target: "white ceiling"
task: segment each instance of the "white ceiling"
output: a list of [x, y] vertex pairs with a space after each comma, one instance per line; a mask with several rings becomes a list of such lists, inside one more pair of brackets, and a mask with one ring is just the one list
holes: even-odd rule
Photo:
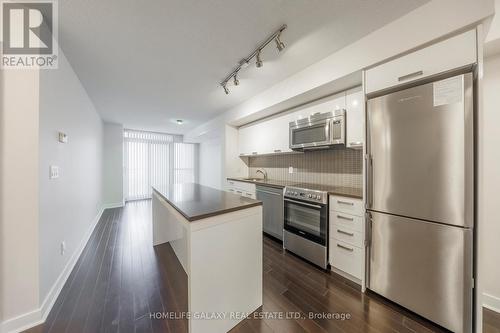
[[[125, 127], [179, 133], [183, 133], [249, 98], [423, 4], [429, 0], [155, 0], [142, 1], [134, 0], [66, 0], [59, 2], [59, 43], [104, 120], [124, 124]], [[240, 59], [247, 55], [270, 34], [285, 23], [289, 26], [281, 36], [287, 47], [280, 55], [271, 43], [261, 55], [265, 65], [258, 70], [253, 64], [244, 70], [240, 76], [240, 87], [230, 87], [231, 94], [226, 96], [218, 84]], [[181, 126], [174, 123], [174, 119], [183, 119], [186, 123]]]

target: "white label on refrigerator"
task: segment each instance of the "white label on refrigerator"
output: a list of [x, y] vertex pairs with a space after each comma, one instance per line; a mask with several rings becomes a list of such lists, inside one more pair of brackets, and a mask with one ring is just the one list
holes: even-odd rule
[[462, 102], [463, 97], [463, 93], [462, 82], [463, 76], [458, 76], [439, 81], [433, 83], [433, 101], [434, 107], [456, 103]]

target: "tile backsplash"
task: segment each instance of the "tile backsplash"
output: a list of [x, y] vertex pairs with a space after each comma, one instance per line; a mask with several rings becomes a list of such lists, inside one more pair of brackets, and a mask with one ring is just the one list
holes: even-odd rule
[[[363, 181], [362, 176], [362, 150], [342, 149], [327, 150], [293, 154], [277, 155], [269, 155], [250, 157], [248, 158], [249, 174], [250, 177], [254, 176], [261, 177], [261, 174], [256, 175], [256, 171], [260, 168], [266, 169], [269, 179], [295, 182], [299, 183], [303, 182], [308, 183], [362, 188]], [[289, 167], [293, 167], [293, 173], [289, 174]]]

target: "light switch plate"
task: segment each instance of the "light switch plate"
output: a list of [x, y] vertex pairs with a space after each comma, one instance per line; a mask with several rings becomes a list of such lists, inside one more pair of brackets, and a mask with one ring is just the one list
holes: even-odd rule
[[59, 137], [59, 142], [63, 143], [67, 143], [68, 142], [68, 138], [67, 134], [63, 133], [64, 132], [60, 132], [58, 133]]
[[59, 167], [54, 165], [51, 165], [49, 168], [49, 179], [54, 179], [59, 178]]
[[293, 166], [289, 166], [289, 174], [293, 174]]

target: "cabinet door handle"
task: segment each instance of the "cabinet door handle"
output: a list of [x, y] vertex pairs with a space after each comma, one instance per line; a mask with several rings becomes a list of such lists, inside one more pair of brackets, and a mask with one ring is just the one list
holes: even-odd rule
[[398, 77], [398, 81], [400, 82], [403, 81], [416, 77], [423, 75], [423, 71], [421, 70], [419, 71], [418, 71], [411, 73]]
[[349, 145], [352, 146], [361, 146], [363, 145], [362, 142], [350, 142]]
[[252, 152], [252, 155], [257, 155], [259, 153], [257, 152]]
[[272, 192], [259, 189], [257, 189], [256, 192], [259, 192], [268, 194], [278, 196], [282, 196], [282, 194], [280, 193], [276, 193]]
[[338, 244], [337, 242], [337, 247], [338, 247], [345, 250], [352, 252], [355, 251], [353, 250], [355, 249], [351, 248]]
[[280, 151], [282, 150], [278, 149], [273, 151], [276, 153], [282, 152]]
[[237, 189], [236, 193], [241, 194], [242, 194], [242, 191], [238, 191]]
[[353, 218], [347, 217], [337, 214], [337, 218], [342, 219], [349, 220], [347, 221], [352, 221], [355, 219]]
[[353, 237], [351, 236], [354, 236], [354, 233], [351, 233], [338, 229], [337, 228], [337, 232], [343, 234]]
[[353, 206], [355, 204], [352, 202], [337, 200], [337, 203], [342, 204], [349, 205]]

